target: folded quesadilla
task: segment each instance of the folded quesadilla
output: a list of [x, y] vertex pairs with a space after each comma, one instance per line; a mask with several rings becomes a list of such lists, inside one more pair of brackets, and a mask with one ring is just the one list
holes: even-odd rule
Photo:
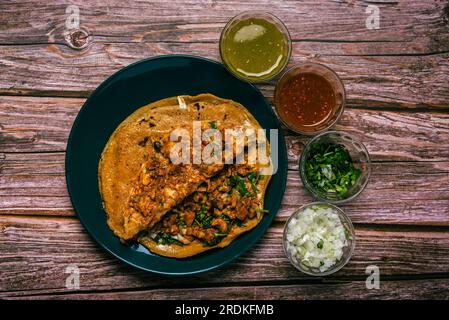
[[[165, 256], [176, 257], [187, 257], [215, 247], [224, 247], [240, 234], [253, 228], [260, 220], [263, 214], [263, 196], [270, 177], [259, 175], [260, 163], [248, 164], [247, 140], [242, 150], [233, 144], [230, 150], [220, 145], [219, 161], [215, 163], [196, 162], [173, 163], [173, 146], [179, 141], [172, 141], [173, 132], [181, 129], [188, 133], [190, 146], [194, 146], [195, 128], [191, 123], [197, 123], [201, 130], [216, 129], [224, 137], [226, 129], [237, 129], [243, 132], [247, 129], [259, 129], [260, 126], [251, 114], [240, 104], [208, 94], [203, 94], [196, 96], [181, 96], [164, 99], [150, 104], [137, 110], [121, 123], [111, 136], [103, 151], [99, 165], [99, 186], [109, 227], [123, 242], [138, 241], [154, 252]], [[236, 156], [243, 154], [243, 164], [229, 164]], [[209, 145], [203, 142], [199, 147], [203, 152]], [[195, 156], [191, 147], [188, 159], [192, 160]]]

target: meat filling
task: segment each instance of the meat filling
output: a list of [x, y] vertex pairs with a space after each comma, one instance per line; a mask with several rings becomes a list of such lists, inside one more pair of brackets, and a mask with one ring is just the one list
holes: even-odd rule
[[244, 226], [247, 219], [254, 219], [258, 213], [264, 211], [257, 197], [257, 183], [261, 178], [250, 165], [230, 165], [213, 178], [203, 183], [197, 190], [169, 212], [151, 231], [152, 237], [155, 241], [161, 244], [188, 244], [196, 239], [207, 245], [215, 245], [232, 232], [236, 228]]

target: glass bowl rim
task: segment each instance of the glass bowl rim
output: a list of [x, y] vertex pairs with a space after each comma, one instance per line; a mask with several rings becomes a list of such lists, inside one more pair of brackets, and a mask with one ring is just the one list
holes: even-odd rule
[[[299, 161], [299, 171], [301, 180], [304, 186], [312, 195], [316, 199], [320, 201], [325, 202], [332, 204], [339, 204], [351, 201], [352, 200], [361, 194], [361, 193], [366, 187], [370, 179], [371, 175], [371, 160], [370, 155], [366, 147], [360, 140], [356, 138], [352, 135], [346, 132], [342, 131], [334, 130], [323, 132], [317, 135], [307, 142], [301, 154]], [[322, 137], [331, 134], [342, 134], [350, 137], [353, 141], [357, 142], [361, 145], [363, 150], [367, 157], [367, 172], [365, 181], [358, 191], [349, 197], [337, 200], [333, 200], [329, 199], [319, 196], [315, 190], [310, 184], [304, 174], [302, 169], [304, 164], [306, 152], [315, 141]]]
[[[245, 81], [252, 83], [261, 83], [269, 81], [278, 76], [284, 71], [288, 64], [290, 60], [292, 52], [292, 41], [290, 33], [285, 23], [278, 17], [274, 14], [263, 10], [246, 10], [235, 15], [226, 23], [221, 32], [219, 40], [219, 49], [220, 57], [221, 61], [228, 71], [233, 75], [239, 79]], [[229, 27], [231, 23], [235, 21], [238, 18], [246, 14], [255, 15], [268, 16], [281, 25], [282, 29], [280, 29], [281, 33], [285, 35], [287, 39], [288, 49], [287, 59], [281, 69], [276, 73], [267, 78], [258, 80], [259, 79], [251, 80], [247, 79], [236, 73], [231, 70], [223, 57], [222, 48], [223, 36], [225, 32]]]
[[[295, 267], [298, 270], [308, 275], [320, 277], [329, 275], [337, 272], [343, 268], [350, 260], [352, 258], [356, 243], [355, 230], [354, 226], [349, 216], [345, 212], [344, 210], [334, 204], [327, 202], [318, 201], [314, 201], [303, 205], [296, 209], [290, 216], [287, 220], [284, 226], [282, 242], [283, 242], [283, 247], [284, 253], [291, 265]], [[335, 209], [341, 221], [348, 225], [350, 234], [352, 238], [351, 243], [348, 254], [341, 265], [335, 268], [332, 268], [323, 272], [317, 273], [306, 270], [295, 264], [292, 260], [289, 253], [287, 252], [286, 245], [287, 228], [292, 218], [307, 208], [316, 205], [325, 205]]]
[[[342, 80], [334, 70], [327, 66], [321, 63], [313, 62], [305, 61], [307, 62], [298, 63], [290, 67], [284, 71], [282, 75], [277, 82], [275, 87], [273, 103], [275, 111], [277, 116], [280, 120], [288, 129], [300, 134], [308, 136], [313, 136], [318, 135], [328, 130], [336, 124], [341, 117], [346, 107], [346, 99], [347, 95], [345, 86]], [[295, 70], [307, 66], [311, 66], [325, 69], [331, 73], [337, 80], [341, 85], [343, 89], [343, 101], [341, 109], [338, 113], [334, 121], [330, 122], [327, 126], [320, 130], [312, 132], [303, 131], [299, 129], [293, 127], [286, 122], [280, 115], [278, 111], [278, 106], [277, 99], [280, 84], [284, 77], [285, 77]]]

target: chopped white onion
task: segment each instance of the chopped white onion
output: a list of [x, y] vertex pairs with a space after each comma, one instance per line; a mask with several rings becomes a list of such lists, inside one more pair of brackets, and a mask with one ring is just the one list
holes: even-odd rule
[[338, 261], [343, 257], [343, 250], [348, 244], [345, 229], [338, 215], [333, 208], [316, 206], [306, 208], [298, 215], [292, 218], [289, 222], [286, 233], [286, 250], [293, 262], [297, 263], [299, 262], [308, 267], [317, 268], [322, 272], [330, 269]]

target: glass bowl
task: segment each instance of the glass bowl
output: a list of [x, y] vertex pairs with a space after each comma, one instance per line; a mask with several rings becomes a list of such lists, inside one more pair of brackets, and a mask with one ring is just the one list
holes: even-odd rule
[[[240, 79], [251, 82], [257, 82], [269, 80], [280, 74], [284, 69], [290, 59], [291, 51], [291, 39], [287, 28], [281, 20], [274, 15], [270, 13], [262, 11], [245, 11], [232, 18], [223, 29], [221, 35], [219, 45], [220, 54], [222, 62], [231, 73]], [[259, 66], [264, 62], [268, 64], [272, 63], [271, 67], [261, 72], [250, 71], [246, 72], [240, 68], [244, 60], [249, 64], [248, 69], [251, 64]], [[269, 55], [276, 51], [276, 48], [282, 48], [282, 55], [278, 55], [276, 61]], [[273, 43], [271, 38], [267, 39], [269, 32], [272, 36], [274, 31], [280, 35], [282, 39], [276, 39]], [[269, 31], [266, 26], [275, 27]], [[249, 50], [246, 46], [254, 46]], [[241, 40], [236, 40], [238, 35]], [[286, 52], [283, 51], [286, 47]]]
[[[336, 204], [346, 202], [351, 200], [358, 196], [365, 188], [369, 180], [371, 172], [371, 163], [369, 153], [364, 145], [349, 134], [341, 131], [329, 131], [320, 134], [311, 139], [306, 145], [301, 155], [299, 163], [300, 175], [303, 184], [308, 191], [312, 194], [315, 199]], [[356, 181], [354, 185], [349, 187], [348, 192], [341, 196], [334, 193], [323, 193], [318, 191], [311, 185], [307, 179], [305, 165], [310, 156], [311, 147], [315, 144], [322, 143], [329, 143], [329, 142], [344, 146], [348, 151], [353, 161], [355, 168], [361, 169], [361, 174]]]
[[[284, 252], [291, 264], [300, 271], [308, 275], [315, 276], [324, 276], [332, 274], [338, 271], [345, 266], [352, 256], [355, 246], [355, 231], [352, 223], [350, 219], [342, 209], [332, 204], [324, 202], [313, 202], [303, 206], [298, 209], [290, 216], [285, 225], [283, 235], [283, 244]], [[310, 267], [300, 262], [295, 262], [292, 257], [291, 254], [287, 248], [287, 235], [290, 224], [293, 218], [297, 217], [303, 213], [306, 208], [319, 207], [332, 208], [337, 214], [345, 230], [347, 242], [347, 246], [343, 247], [343, 256], [329, 269], [324, 271], [320, 271], [319, 268]]]
[[[334, 71], [328, 67], [321, 64], [308, 62], [294, 66], [286, 71], [282, 76], [276, 85], [274, 99], [274, 104], [276, 112], [280, 120], [291, 130], [298, 133], [306, 135], [314, 135], [325, 131], [334, 125], [338, 121], [344, 110], [346, 102], [346, 95], [345, 88], [342, 81]], [[311, 74], [319, 76], [325, 79], [330, 85], [334, 94], [335, 99], [335, 103], [329, 115], [323, 120], [312, 125], [304, 125], [294, 124], [285, 117], [281, 111], [281, 103], [282, 91], [285, 85], [293, 78], [300, 76], [302, 74]]]

